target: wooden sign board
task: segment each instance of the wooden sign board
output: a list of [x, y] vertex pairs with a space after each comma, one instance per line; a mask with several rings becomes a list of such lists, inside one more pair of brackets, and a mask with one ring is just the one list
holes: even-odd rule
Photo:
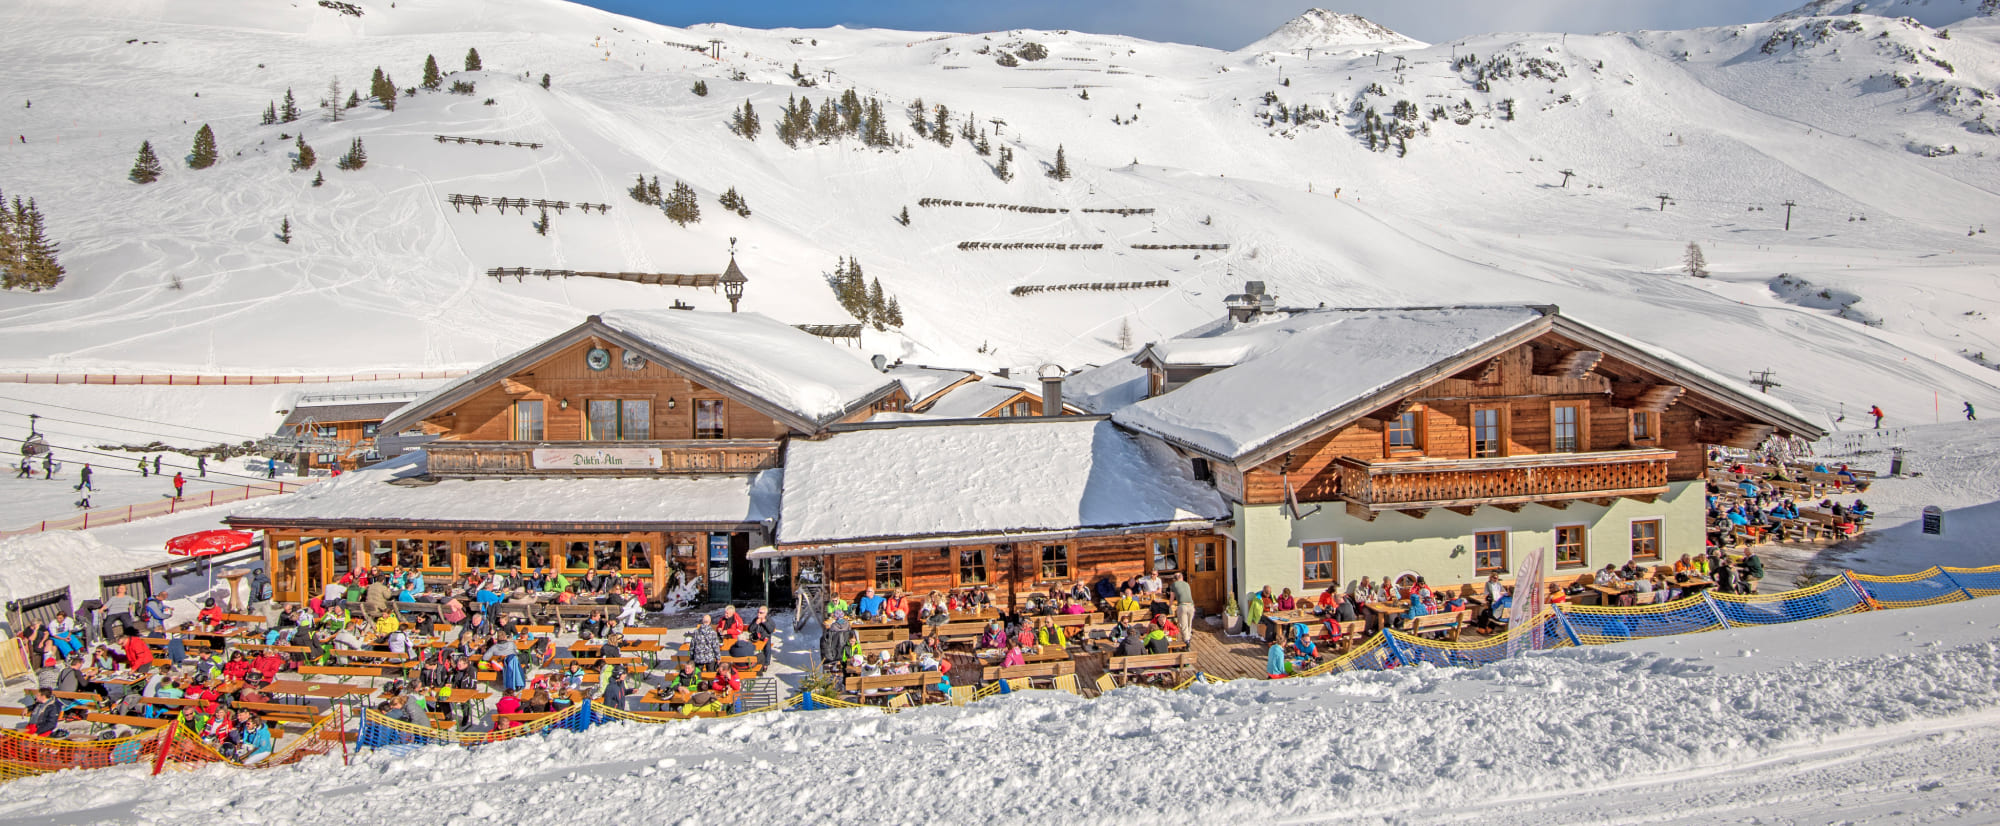
[[579, 448], [575, 449], [537, 448], [532, 451], [532, 466], [536, 469], [611, 470], [657, 470], [663, 467], [662, 451], [656, 448]]

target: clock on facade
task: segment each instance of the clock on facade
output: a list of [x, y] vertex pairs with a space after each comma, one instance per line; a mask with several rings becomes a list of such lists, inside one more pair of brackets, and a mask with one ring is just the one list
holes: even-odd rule
[[605, 348], [591, 348], [586, 355], [586, 363], [589, 369], [596, 371], [601, 371], [607, 369], [611, 363], [610, 353]]
[[647, 365], [647, 360], [643, 355], [626, 349], [621, 355], [621, 359], [624, 369], [631, 371], [639, 371], [644, 370]]

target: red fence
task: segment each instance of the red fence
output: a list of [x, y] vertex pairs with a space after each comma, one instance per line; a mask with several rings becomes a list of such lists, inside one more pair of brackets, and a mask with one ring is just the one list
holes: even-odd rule
[[295, 492], [316, 479], [309, 478], [301, 481], [275, 481], [211, 490], [205, 493], [196, 493], [179, 499], [167, 498], [134, 505], [93, 509], [71, 517], [43, 521], [34, 526], [18, 530], [0, 531], [0, 538], [17, 535], [56, 530], [76, 530], [120, 524], [150, 517], [168, 515], [177, 512], [283, 493]]
[[0, 373], [0, 383], [49, 384], [191, 386], [231, 386], [297, 384], [326, 384], [394, 380], [443, 379], [457, 378], [466, 374], [467, 370], [443, 370], [437, 371], [389, 372], [342, 375], [224, 375], [178, 374], [54, 373]]

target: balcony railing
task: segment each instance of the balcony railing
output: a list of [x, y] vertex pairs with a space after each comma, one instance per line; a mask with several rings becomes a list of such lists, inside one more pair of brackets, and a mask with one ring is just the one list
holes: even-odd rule
[[1660, 495], [1668, 491], [1668, 462], [1676, 455], [1674, 451], [1650, 449], [1605, 452], [1397, 462], [1367, 462], [1343, 457], [1338, 460], [1341, 499], [1374, 510], [1412, 510], [1428, 508], [1518, 504], [1562, 500]]
[[726, 474], [749, 473], [780, 467], [782, 443], [769, 440], [672, 440], [597, 442], [481, 442], [440, 440], [425, 444], [430, 476], [443, 477], [643, 476], [677, 474]]

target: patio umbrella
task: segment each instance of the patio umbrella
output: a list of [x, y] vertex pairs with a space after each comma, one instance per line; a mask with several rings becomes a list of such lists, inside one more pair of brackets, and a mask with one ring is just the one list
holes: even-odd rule
[[[243, 549], [254, 543], [256, 538], [249, 532], [219, 529], [199, 532], [173, 538], [166, 543], [168, 554], [191, 557], [207, 557]], [[204, 593], [212, 589], [213, 583], [212, 563], [205, 570], [207, 581]]]

